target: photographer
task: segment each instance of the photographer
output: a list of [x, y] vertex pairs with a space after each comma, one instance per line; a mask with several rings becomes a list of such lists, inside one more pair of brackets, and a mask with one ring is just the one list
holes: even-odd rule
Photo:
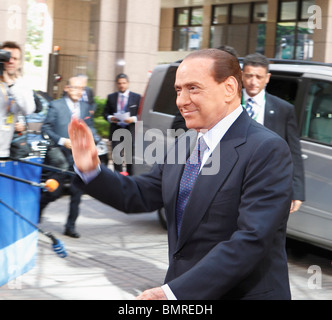
[[0, 132], [1, 136], [0, 145], [0, 159], [5, 159], [9, 157], [10, 153], [10, 147], [15, 129], [19, 113], [26, 115], [35, 112], [35, 104], [33, 96], [33, 91], [25, 84], [23, 79], [20, 75], [22, 56], [22, 51], [19, 45], [13, 42], [4, 42], [0, 48], [0, 49], [5, 51], [10, 52], [10, 58], [0, 62], [3, 64], [3, 70], [0, 76]]

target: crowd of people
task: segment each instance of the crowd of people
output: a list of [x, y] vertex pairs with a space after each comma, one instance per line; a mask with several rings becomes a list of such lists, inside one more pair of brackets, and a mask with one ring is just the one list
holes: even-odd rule
[[[0, 48], [10, 54], [10, 58], [3, 63], [3, 71], [0, 77], [0, 117], [1, 121], [0, 128], [1, 133], [0, 148], [0, 161], [5, 161], [17, 158], [24, 158], [28, 156], [30, 149], [27, 142], [26, 134], [27, 126], [26, 117], [40, 110], [35, 92], [26, 82], [22, 74], [22, 49], [17, 43], [10, 41], [5, 41]], [[46, 154], [45, 163], [63, 170], [73, 170], [73, 161], [71, 153], [71, 142], [68, 135], [68, 124], [73, 116], [85, 120], [94, 134], [96, 143], [99, 139], [93, 124], [93, 117], [96, 110], [96, 104], [94, 100], [94, 92], [88, 85], [88, 77], [82, 73], [70, 78], [65, 86], [62, 98], [50, 102], [48, 106], [48, 112], [41, 129], [41, 135], [49, 137], [51, 146]], [[115, 80], [119, 90], [108, 96], [104, 112], [104, 117], [110, 124], [110, 140], [114, 150], [119, 142], [111, 139], [114, 133], [119, 128], [128, 130], [133, 137], [135, 124], [137, 120], [137, 113], [140, 102], [141, 96], [129, 90], [129, 76], [120, 73]], [[76, 221], [79, 215], [79, 206], [82, 192], [70, 183], [69, 193], [71, 197], [68, 216], [65, 226], [64, 235], [79, 239], [80, 235], [76, 230]], [[53, 173], [52, 177], [60, 183], [56, 191], [50, 193], [45, 190], [41, 192], [39, 219], [41, 221], [43, 212], [47, 205], [62, 196], [68, 177], [63, 173]], [[122, 157], [116, 157], [114, 152], [114, 169], [120, 172], [124, 171], [132, 175], [132, 159], [123, 164]], [[121, 123], [116, 115], [129, 113]]]

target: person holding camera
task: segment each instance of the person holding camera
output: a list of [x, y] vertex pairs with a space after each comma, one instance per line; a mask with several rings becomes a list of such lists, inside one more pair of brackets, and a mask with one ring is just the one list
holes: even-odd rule
[[22, 51], [19, 45], [14, 42], [9, 41], [2, 44], [0, 48], [4, 53], [9, 52], [11, 57], [1, 62], [3, 65], [3, 70], [0, 76], [0, 132], [1, 136], [0, 145], [0, 159], [7, 159], [10, 155], [10, 148], [19, 114], [26, 115], [34, 112], [36, 108], [33, 95], [33, 89], [28, 88], [20, 74], [22, 58]]

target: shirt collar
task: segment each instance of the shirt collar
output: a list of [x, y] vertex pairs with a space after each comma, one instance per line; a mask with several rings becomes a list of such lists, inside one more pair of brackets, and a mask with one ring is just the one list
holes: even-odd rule
[[75, 109], [76, 105], [79, 105], [79, 101], [75, 102], [72, 100], [67, 96], [68, 97], [65, 97], [66, 102], [70, 110], [71, 110]]
[[254, 97], [250, 97], [248, 94], [244, 88], [243, 92], [243, 96], [245, 104], [249, 98], [251, 98], [256, 104], [260, 106], [264, 106], [265, 104], [265, 97], [266, 93], [265, 89], [261, 90], [261, 92], [255, 96]]
[[240, 104], [240, 106], [227, 116], [218, 122], [215, 126], [205, 133], [200, 132], [198, 135], [198, 139], [199, 138], [204, 135], [204, 139], [208, 147], [210, 152], [214, 152], [213, 151], [229, 129], [236, 120], [239, 117], [243, 110], [242, 106]]
[[130, 92], [128, 88], [126, 91], [122, 93], [123, 92], [119, 92], [119, 96], [123, 95], [124, 96], [127, 98], [129, 97], [129, 92]]

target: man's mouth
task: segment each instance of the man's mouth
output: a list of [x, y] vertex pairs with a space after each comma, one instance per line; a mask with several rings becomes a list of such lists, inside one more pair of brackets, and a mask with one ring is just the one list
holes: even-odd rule
[[196, 109], [192, 110], [183, 110], [182, 108], [181, 112], [183, 116], [184, 117], [188, 117], [195, 113], [196, 112], [198, 111]]

